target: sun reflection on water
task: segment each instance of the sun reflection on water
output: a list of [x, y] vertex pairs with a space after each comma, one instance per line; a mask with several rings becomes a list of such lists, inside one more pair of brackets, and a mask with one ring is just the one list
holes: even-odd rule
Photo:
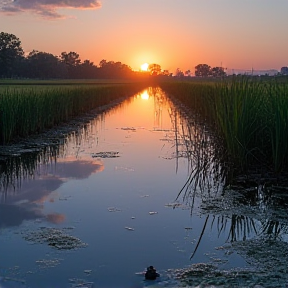
[[149, 95], [147, 90], [145, 90], [141, 95], [141, 99], [146, 100], [148, 100], [150, 96]]

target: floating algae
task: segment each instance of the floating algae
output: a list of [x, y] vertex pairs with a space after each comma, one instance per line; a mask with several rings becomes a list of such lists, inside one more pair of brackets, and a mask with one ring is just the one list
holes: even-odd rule
[[121, 130], [131, 131], [136, 132], [136, 128], [132, 127], [122, 127]]
[[149, 215], [153, 215], [158, 214], [158, 212], [152, 211], [151, 212], [150, 210]]
[[55, 258], [56, 259], [45, 259], [37, 260], [36, 263], [40, 269], [44, 269], [53, 268], [59, 265], [60, 263], [63, 259], [59, 259]]
[[255, 285], [262, 287], [281, 288], [288, 284], [288, 231], [287, 202], [283, 198], [287, 197], [287, 194], [279, 195], [260, 186], [256, 187], [251, 187], [234, 190], [230, 188], [225, 190], [222, 195], [201, 202], [202, 214], [213, 215], [213, 224], [219, 233], [229, 232], [226, 241], [231, 244], [215, 248], [217, 250], [224, 250], [225, 255], [228, 256], [234, 253], [241, 256], [246, 262], [249, 269], [240, 268], [224, 271], [215, 265], [222, 264], [212, 260], [214, 266], [202, 266], [202, 275], [199, 274], [197, 269], [193, 266], [187, 271], [183, 272], [180, 276], [181, 282], [187, 284], [192, 283], [196, 285], [214, 285], [223, 287], [256, 287]]
[[101, 152], [95, 153], [91, 156], [94, 158], [115, 158], [120, 157], [119, 154], [119, 152], [109, 151], [107, 152]]
[[70, 284], [71, 283], [70, 287], [73, 288], [92, 288], [94, 287], [93, 282], [87, 282], [87, 281], [83, 279], [71, 278], [73, 279], [69, 279]]
[[136, 229], [126, 226], [125, 229], [130, 231], [134, 231]]
[[258, 273], [246, 268], [225, 270], [220, 269], [215, 265], [208, 263], [198, 263], [193, 265], [192, 264], [190, 268], [173, 270], [172, 273], [176, 279], [181, 283], [177, 284], [181, 287], [188, 287], [185, 285], [192, 285], [192, 287], [219, 287], [223, 288], [238, 287], [254, 287], [259, 281], [259, 271]]
[[82, 248], [87, 246], [87, 244], [83, 242], [78, 238], [65, 233], [65, 229], [60, 229], [44, 227], [40, 227], [37, 231], [33, 231], [28, 233], [24, 236], [24, 239], [30, 242], [35, 243], [46, 244], [59, 250], [70, 250], [75, 249]]
[[265, 283], [266, 287], [286, 287], [283, 285], [287, 285], [288, 281], [288, 243], [277, 239], [272, 238], [268, 239], [262, 235], [259, 239], [254, 239], [243, 241], [233, 243], [232, 247], [236, 252], [244, 257], [249, 264], [253, 267], [257, 267], [258, 273], [262, 273], [261, 281]]
[[109, 212], [121, 212], [122, 210], [115, 207], [109, 207], [107, 208]]

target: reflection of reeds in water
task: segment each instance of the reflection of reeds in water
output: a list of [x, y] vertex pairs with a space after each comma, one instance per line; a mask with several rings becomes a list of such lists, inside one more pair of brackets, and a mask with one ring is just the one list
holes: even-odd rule
[[284, 225], [278, 221], [274, 221], [273, 220], [269, 221], [264, 221], [266, 222], [262, 223], [262, 226], [263, 224], [261, 234], [265, 234], [271, 237], [276, 238], [279, 236], [282, 230], [286, 230], [287, 233], [288, 231], [288, 226], [286, 225]]
[[[233, 196], [228, 206], [223, 206], [221, 198], [211, 202], [210, 201], [207, 218], [213, 213], [213, 220], [211, 224], [211, 230], [215, 225], [218, 232], [218, 237], [222, 234], [228, 234], [226, 241], [231, 243], [236, 242], [242, 242], [253, 239], [261, 239], [261, 241], [275, 240], [280, 241], [287, 238], [288, 230], [287, 204], [283, 201], [282, 205], [278, 203], [274, 203], [271, 198], [263, 198], [262, 191], [265, 187], [260, 187], [260, 188], [249, 191], [249, 197], [238, 198]], [[206, 228], [206, 222], [198, 241], [200, 241]], [[200, 243], [198, 243], [192, 255], [193, 257]], [[225, 199], [225, 192], [223, 196]]]
[[77, 123], [77, 125], [71, 125], [71, 127], [59, 127], [54, 130], [48, 131], [38, 137], [28, 139], [27, 141], [21, 142], [14, 145], [3, 147], [3, 152], [1, 152], [2, 159], [0, 161], [0, 191], [4, 192], [21, 186], [21, 182], [26, 179], [33, 179], [36, 173], [40, 175], [43, 171], [39, 171], [40, 166], [44, 169], [43, 167], [57, 162], [57, 158], [64, 158], [67, 154], [72, 153], [69, 149], [69, 143], [73, 143], [73, 154], [77, 159], [80, 147], [83, 143], [94, 141], [90, 137], [92, 126], [100, 122], [104, 121], [103, 114], [99, 119], [96, 117], [93, 123], [82, 120]]
[[[221, 207], [221, 199], [225, 200], [225, 182], [228, 176], [224, 160], [226, 156], [223, 152], [216, 136], [211, 128], [203, 123], [202, 119], [196, 115], [186, 115], [181, 111], [183, 107], [176, 103], [175, 108], [171, 110], [171, 118], [175, 132], [175, 155], [176, 161], [184, 155], [188, 159], [190, 172], [186, 182], [177, 194], [176, 200], [182, 197], [183, 201], [189, 204], [192, 212], [196, 197], [200, 198], [210, 204], [206, 208], [207, 213], [202, 230], [196, 243], [190, 259], [193, 258], [202, 240], [212, 215], [211, 229], [216, 226], [218, 232], [218, 236], [223, 233], [228, 235], [227, 240], [229, 243], [243, 241], [256, 237], [264, 237], [264, 239], [280, 239], [282, 235], [288, 235], [287, 214], [285, 222], [280, 222], [270, 215], [266, 213], [266, 209], [277, 209], [277, 207], [267, 207], [268, 204], [264, 201], [262, 193], [264, 188], [261, 185], [255, 190], [256, 196], [250, 191], [240, 199], [232, 195], [231, 205], [229, 213], [224, 209], [228, 207]], [[220, 206], [214, 207], [213, 199], [219, 200]], [[266, 200], [270, 203], [272, 198], [268, 197]], [[257, 210], [261, 214], [257, 216]]]
[[191, 260], [194, 256], [197, 251], [198, 248], [200, 244], [206, 228], [208, 222], [209, 216], [210, 215], [207, 215], [200, 235], [198, 239], [197, 243], [191, 256], [190, 259]]
[[56, 160], [56, 159], [60, 153], [60, 146], [53, 145], [44, 147], [41, 151], [28, 152], [18, 156], [8, 157], [0, 161], [0, 191], [6, 191], [11, 188], [14, 189], [18, 186], [21, 186], [21, 181], [25, 179], [32, 179], [40, 163], [41, 164], [49, 163]]
[[[282, 235], [287, 236], [288, 230], [288, 225], [284, 223], [281, 223], [278, 221], [266, 219], [261, 221], [255, 219], [248, 216], [232, 214], [233, 215], [212, 215], [213, 219], [211, 223], [211, 230], [215, 224], [218, 232], [218, 237], [222, 234], [220, 233], [226, 234], [228, 231], [228, 236], [226, 242], [232, 243], [245, 241], [257, 237], [261, 237], [262, 241], [271, 240], [281, 240]], [[191, 255], [190, 259], [192, 259], [196, 253], [204, 235], [207, 228], [208, 220], [211, 216], [209, 213], [206, 217], [205, 221], [197, 242], [193, 251]]]
[[[266, 219], [261, 221], [255, 219], [248, 216], [232, 214], [233, 215], [212, 215], [213, 219], [211, 223], [211, 230], [215, 224], [218, 232], [218, 237], [222, 234], [220, 233], [226, 234], [228, 231], [228, 236], [226, 242], [232, 243], [235, 242], [240, 242], [255, 238], [256, 237], [261, 237], [262, 241], [271, 240], [281, 240], [281, 236], [283, 235], [287, 238], [288, 229], [288, 225], [284, 223], [281, 223], [278, 221]], [[209, 213], [206, 217], [205, 221], [197, 242], [193, 251], [191, 255], [190, 259], [192, 259], [196, 253], [204, 235], [207, 228], [208, 220], [211, 216]]]
[[48, 128], [58, 125], [86, 112], [101, 106], [106, 105], [118, 99], [131, 96], [144, 88], [144, 84], [138, 83], [136, 84], [96, 85], [83, 85], [77, 86], [73, 85], [51, 86], [47, 86], [28, 88], [21, 87], [21, 89], [15, 88], [0, 89], [0, 144], [6, 144], [11, 143], [16, 137], [26, 137], [32, 134], [41, 132]]
[[[213, 219], [211, 225], [211, 229], [216, 222], [218, 233], [218, 238], [221, 233], [225, 233], [228, 228], [229, 232], [227, 242], [244, 241], [252, 235], [257, 235], [257, 229], [253, 219], [249, 217], [241, 215], [232, 215], [230, 219], [224, 215], [217, 216], [213, 215]], [[192, 259], [197, 251], [207, 226], [208, 220], [210, 216], [209, 213], [207, 216], [195, 247], [191, 255], [190, 259]]]
[[[252, 235], [258, 234], [257, 231], [254, 221], [255, 220], [251, 218], [243, 215], [237, 215], [233, 214], [230, 219], [231, 225], [230, 223], [229, 233], [227, 241], [231, 242], [240, 241], [244, 241]], [[218, 223], [221, 223], [221, 229], [220, 226], [218, 230], [220, 234], [221, 233], [223, 225], [223, 223], [226, 227], [227, 220], [226, 216], [225, 218], [223, 215], [218, 217]]]
[[192, 201], [190, 203], [192, 210], [196, 195], [206, 198], [221, 192], [224, 184], [226, 175], [224, 167], [221, 162], [219, 156], [217, 142], [214, 137], [212, 131], [208, 126], [204, 125], [196, 115], [185, 115], [181, 109], [184, 109], [177, 104], [170, 112], [170, 115], [173, 125], [175, 133], [175, 151], [176, 164], [179, 157], [186, 157], [189, 164], [189, 175], [186, 181], [176, 198], [177, 201], [181, 195], [186, 202]]
[[269, 219], [260, 220], [260, 221], [250, 217], [242, 215], [236, 215], [234, 214], [229, 217], [223, 215], [219, 216], [213, 216], [217, 218], [218, 222], [217, 228], [219, 234], [225, 231], [228, 223], [230, 222], [229, 233], [227, 240], [229, 242], [244, 241], [255, 236], [260, 236], [265, 239], [281, 239], [281, 236], [288, 233], [288, 225], [284, 223], [277, 221]]
[[287, 81], [282, 81], [277, 78], [261, 79], [257, 77], [241, 76], [242, 77], [225, 78], [227, 80], [210, 82], [200, 81], [186, 81], [182, 82], [178, 81], [161, 83], [161, 87], [166, 91], [173, 94], [179, 100], [205, 119], [205, 123], [213, 123], [231, 160], [237, 168], [238, 174], [246, 170], [255, 165], [260, 166], [267, 171], [280, 172], [287, 171], [288, 141], [287, 137], [288, 133], [287, 110], [288, 104], [288, 85]]
[[174, 98], [170, 97], [159, 87], [150, 87], [146, 92], [154, 98], [155, 118], [155, 125], [162, 129], [161, 120], [161, 115], [163, 107], [168, 107], [172, 126], [173, 136], [169, 135], [169, 141], [173, 142], [172, 147], [175, 151], [170, 158], [175, 159], [176, 165], [176, 174], [178, 170], [179, 159], [183, 157], [188, 160], [188, 177], [186, 182], [177, 195], [176, 200], [182, 196], [187, 202], [192, 199], [193, 202], [197, 193], [201, 196], [208, 197], [222, 191], [222, 187], [225, 181], [225, 169], [220, 160], [220, 155], [222, 151], [221, 146], [219, 146], [210, 126], [205, 125], [199, 115], [191, 115], [189, 111]]
[[[118, 100], [109, 105], [100, 107], [96, 110], [79, 117], [65, 124], [38, 135], [35, 135], [16, 144], [1, 146], [0, 159], [0, 192], [5, 192], [8, 188], [12, 190], [21, 185], [22, 180], [33, 178], [41, 164], [57, 163], [57, 158], [63, 157], [69, 153], [68, 148], [68, 143], [72, 142], [74, 147], [78, 147], [79, 149], [75, 149], [76, 157], [82, 144], [85, 143], [96, 141], [96, 139], [91, 139], [96, 132], [95, 129], [103, 129], [106, 115], [115, 111], [125, 103], [131, 101], [132, 101], [130, 97], [125, 100]], [[1, 197], [5, 197], [5, 193], [3, 193]]]

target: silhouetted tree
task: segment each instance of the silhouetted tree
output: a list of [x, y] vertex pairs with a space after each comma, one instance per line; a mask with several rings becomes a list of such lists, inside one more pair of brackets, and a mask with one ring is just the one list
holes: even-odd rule
[[225, 72], [223, 67], [213, 67], [211, 71], [212, 76], [215, 77], [222, 77], [226, 76], [226, 72]]
[[0, 77], [10, 77], [18, 73], [17, 72], [16, 66], [23, 58], [24, 52], [21, 46], [21, 41], [15, 35], [6, 33], [1, 31], [0, 36]]
[[89, 60], [84, 60], [82, 64], [80, 64], [80, 68], [81, 72], [80, 71], [81, 77], [79, 78], [96, 78], [97, 76], [97, 70], [98, 70], [97, 66], [93, 65], [95, 64]]
[[158, 64], [150, 64], [148, 67], [148, 71], [149, 71], [151, 75], [156, 76], [161, 74], [161, 66]]
[[[103, 68], [106, 64], [107, 66], [107, 61], [104, 59], [100, 61], [99, 64], [100, 68]], [[110, 61], [110, 63], [111, 63], [111, 62]]]
[[[59, 57], [50, 53], [34, 50], [25, 57], [24, 52], [21, 46], [21, 42], [15, 35], [2, 32], [0, 34], [0, 77], [12, 77], [16, 76], [28, 78], [39, 78], [43, 79], [48, 78], [108, 78], [120, 78], [143, 77], [143, 73], [139, 74], [132, 70], [131, 67], [118, 61], [119, 62], [101, 60], [98, 68], [94, 63], [89, 60], [85, 60], [82, 62], [78, 53], [72, 51], [68, 53], [63, 51]], [[167, 70], [161, 71], [161, 66], [158, 64], [149, 64], [149, 72], [151, 75], [172, 76], [172, 74]], [[145, 77], [149, 77], [149, 75], [144, 75]]]
[[78, 69], [81, 62], [81, 60], [78, 53], [72, 51], [68, 53], [66, 52], [62, 52], [60, 57], [61, 61], [65, 64], [67, 69], [69, 79], [70, 78], [81, 78], [80, 75], [80, 69]]
[[60, 61], [58, 57], [52, 54], [44, 52], [40, 52], [36, 50], [32, 50], [34, 51], [30, 52], [26, 59], [26, 73], [28, 77], [35, 78], [65, 78], [67, 77], [67, 73], [65, 68], [65, 64]]
[[205, 64], [198, 64], [195, 68], [195, 76], [202, 77], [207, 77], [211, 75], [211, 67], [209, 65]]
[[80, 57], [79, 59], [79, 54], [75, 53], [77, 52], [73, 52], [65, 53], [67, 52], [62, 52], [61, 55], [61, 59], [66, 65], [71, 66], [76, 66], [80, 64], [81, 62]]
[[131, 68], [131, 67], [118, 61], [119, 62], [109, 61], [104, 60], [104, 59], [100, 61], [99, 65], [98, 76], [101, 78], [124, 78], [131, 77], [134, 73]]
[[191, 75], [191, 70], [189, 68], [186, 72], [185, 70], [185, 76], [190, 77]]
[[179, 68], [177, 68], [175, 74], [176, 77], [180, 78], [184, 77], [184, 75], [183, 71]]
[[173, 74], [168, 71], [170, 70], [163, 70], [161, 74], [161, 75], [166, 76], [170, 76]]

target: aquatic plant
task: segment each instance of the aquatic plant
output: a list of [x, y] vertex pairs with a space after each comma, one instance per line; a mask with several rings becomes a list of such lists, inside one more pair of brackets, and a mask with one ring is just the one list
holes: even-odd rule
[[193, 113], [208, 124], [213, 126], [221, 139], [223, 147], [227, 150], [226, 161], [227, 159], [237, 166], [238, 171], [246, 171], [251, 165], [260, 164], [267, 170], [272, 170], [278, 172], [287, 170], [288, 156], [288, 83], [284, 81], [277, 81], [277, 78], [262, 81], [261, 79], [246, 76], [248, 77], [236, 77], [226, 80], [211, 82], [199, 81], [195, 82], [191, 81], [181, 82], [163, 82], [159, 84], [171, 97], [175, 97], [191, 109]]
[[66, 121], [76, 116], [100, 106], [108, 104], [112, 101], [124, 97], [131, 96], [143, 88], [143, 85], [138, 83], [128, 83], [124, 84], [98, 85], [69, 85], [57, 86], [53, 85], [49, 86], [34, 87], [14, 86], [0, 89], [0, 144], [5, 144], [9, 143], [17, 137], [26, 137], [33, 133], [37, 133]]
[[225, 181], [226, 175], [223, 163], [221, 162], [222, 148], [218, 142], [217, 136], [212, 129], [213, 127], [205, 123], [204, 119], [201, 119], [200, 115], [196, 115], [190, 111], [174, 98], [172, 98], [173, 105], [171, 111], [170, 116], [175, 135], [174, 137], [175, 157], [177, 162], [179, 157], [185, 157], [188, 161], [188, 167], [189, 171], [187, 179], [183, 186], [180, 190], [175, 200], [178, 201], [180, 197], [191, 207], [191, 211], [193, 210], [194, 202], [196, 197], [208, 198], [222, 192], [222, 189]]
[[24, 239], [29, 242], [35, 243], [46, 244], [58, 250], [75, 250], [81, 248], [87, 247], [88, 245], [78, 238], [74, 236], [67, 234], [67, 230], [71, 230], [73, 228], [67, 228], [59, 229], [47, 227], [42, 227], [38, 229], [39, 230], [29, 232], [25, 234], [24, 235]]
[[265, 118], [264, 118], [266, 126], [267, 132], [267, 138], [269, 139], [271, 154], [275, 170], [278, 171], [284, 168], [287, 168], [288, 146], [288, 83], [284, 83], [280, 84], [274, 82], [267, 87], [266, 108]]
[[[23, 180], [33, 178], [35, 177], [35, 172], [43, 165], [49, 165], [57, 162], [57, 158], [65, 156], [67, 142], [71, 141], [80, 145], [82, 141], [87, 142], [89, 137], [89, 132], [92, 126], [105, 121], [105, 115], [121, 106], [125, 102], [133, 101], [132, 98], [117, 100], [111, 104], [102, 106], [80, 115], [79, 116], [45, 131], [39, 134], [35, 134], [20, 140], [16, 143], [1, 146], [0, 157], [0, 191], [6, 192], [10, 189], [14, 190], [18, 186], [20, 187]], [[113, 158], [120, 157], [119, 152], [113, 151], [105, 151], [91, 154], [92, 158]]]

